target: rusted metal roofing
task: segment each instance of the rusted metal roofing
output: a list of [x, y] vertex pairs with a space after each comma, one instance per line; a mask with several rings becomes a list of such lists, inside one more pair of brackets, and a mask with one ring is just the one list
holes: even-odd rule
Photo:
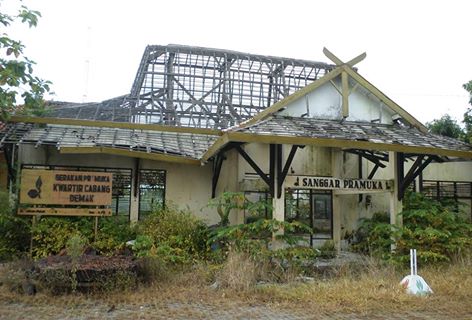
[[55, 125], [40, 125], [20, 123], [9, 123], [0, 133], [0, 145], [10, 143], [32, 144], [36, 146], [45, 145], [51, 145], [59, 149], [67, 147], [105, 147], [150, 153], [175, 155], [195, 159], [200, 159], [202, 155], [215, 141], [217, 137], [213, 135], [153, 131], [116, 128], [103, 128]]
[[375, 150], [375, 144], [396, 145], [401, 145], [407, 147], [411, 147], [434, 148], [448, 150], [472, 152], [472, 145], [466, 143], [455, 139], [430, 133], [422, 133], [417, 128], [396, 124], [390, 125], [374, 123], [360, 122], [346, 122], [340, 121], [320, 120], [312, 118], [304, 118], [286, 117], [275, 115], [268, 118], [248, 127], [236, 127], [226, 132], [237, 132], [262, 136], [296, 137], [326, 139], [332, 139], [370, 142]]

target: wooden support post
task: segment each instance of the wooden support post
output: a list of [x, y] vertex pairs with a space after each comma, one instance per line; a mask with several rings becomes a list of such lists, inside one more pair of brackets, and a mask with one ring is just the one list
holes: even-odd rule
[[32, 217], [32, 218], [31, 236], [30, 237], [30, 255], [29, 253], [31, 260], [33, 257], [33, 247], [34, 243], [33, 238], [34, 229], [36, 225], [36, 220], [37, 218], [34, 214]]
[[94, 237], [95, 241], [97, 241], [98, 231], [98, 227], [99, 217], [97, 216], [95, 217], [94, 230]]
[[[358, 177], [359, 179], [363, 179], [363, 170], [362, 155], [359, 154], [358, 157]], [[363, 194], [359, 194], [358, 197], [358, 202], [361, 203], [363, 199]]]
[[[280, 221], [285, 221], [285, 201], [284, 182], [280, 176], [282, 173], [282, 145], [276, 145], [271, 145], [271, 149], [270, 154], [272, 161], [270, 161], [270, 178], [273, 183], [273, 192], [274, 192], [272, 201], [273, 205], [273, 219]], [[272, 248], [276, 249], [284, 246], [285, 244], [278, 241], [272, 241]], [[278, 232], [273, 234], [273, 240], [275, 240], [276, 235], [282, 235], [284, 232], [284, 230], [279, 230]]]
[[[333, 199], [332, 216], [333, 236], [333, 240], [337, 251], [339, 252], [341, 248], [341, 202], [340, 195], [333, 193]], [[336, 178], [343, 178], [343, 155], [341, 150], [337, 148], [331, 148], [331, 154], [332, 176]]]
[[131, 187], [132, 185], [130, 204], [130, 221], [133, 222], [137, 222], [139, 218], [139, 186], [140, 184], [139, 179], [140, 161], [137, 157], [135, 160], [133, 169], [132, 174], [132, 180]]
[[276, 153], [277, 145], [273, 144], [270, 144], [269, 161], [269, 190], [272, 197], [275, 198], [276, 196], [275, 188], [275, 184], [276, 178], [275, 180], [276, 164], [277, 160], [276, 157]]
[[[400, 226], [402, 225], [402, 221], [401, 216], [397, 215], [402, 211], [402, 202], [399, 197], [399, 185], [403, 181], [399, 181], [400, 175], [403, 180], [403, 155], [399, 155], [395, 152], [390, 151], [389, 154], [389, 167], [388, 165], [389, 173], [389, 178], [394, 180], [394, 187], [390, 193], [389, 198], [389, 206], [390, 224]], [[392, 245], [391, 250], [395, 250], [395, 245]], [[401, 165], [398, 164], [401, 159]]]

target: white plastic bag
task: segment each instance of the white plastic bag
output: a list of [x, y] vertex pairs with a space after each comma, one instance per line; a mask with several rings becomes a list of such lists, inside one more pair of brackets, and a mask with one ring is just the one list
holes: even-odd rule
[[403, 278], [400, 283], [406, 291], [407, 293], [415, 295], [423, 295], [432, 294], [433, 292], [432, 290], [426, 282], [421, 276], [417, 275], [416, 249], [410, 249], [410, 260], [411, 274]]

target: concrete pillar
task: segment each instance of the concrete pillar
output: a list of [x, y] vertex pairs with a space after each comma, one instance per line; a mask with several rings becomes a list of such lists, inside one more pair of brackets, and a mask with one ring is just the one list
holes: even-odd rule
[[285, 207], [285, 193], [284, 191], [285, 187], [285, 183], [283, 183], [281, 188], [282, 190], [281, 197], [277, 199], [277, 190], [275, 191], [275, 195], [272, 201], [273, 203], [273, 219], [280, 221], [284, 221]]
[[[333, 240], [337, 250], [340, 251], [341, 245], [341, 202], [342, 198], [333, 191], [333, 205], [332, 209], [333, 229]], [[331, 148], [331, 156], [332, 176], [336, 178], [343, 178], [343, 155], [341, 150], [337, 148]]]
[[139, 181], [135, 181], [140, 178], [139, 177], [139, 169], [140, 167], [139, 162], [136, 158], [131, 178], [131, 187], [130, 208], [130, 221], [133, 222], [137, 222], [139, 218]]
[[397, 168], [398, 170], [396, 152], [389, 152], [388, 179], [392, 179], [394, 182], [393, 190], [389, 193], [389, 208], [390, 222], [392, 225], [396, 225], [401, 226], [402, 222], [401, 216], [397, 215], [403, 210], [402, 201], [398, 201], [398, 189]]
[[[274, 196], [272, 200], [273, 211], [272, 213], [273, 219], [284, 222], [285, 218], [285, 181], [279, 189], [278, 185], [278, 172], [277, 168], [274, 172], [274, 182], [275, 180], [274, 189]], [[278, 249], [283, 248], [286, 244], [280, 241], [275, 241], [275, 236], [285, 234], [283, 229], [273, 234], [273, 240], [271, 244], [271, 249]], [[277, 155], [274, 160], [275, 162], [275, 169], [282, 165], [276, 162], [279, 160], [283, 161], [283, 149], [281, 145], [278, 147], [282, 148], [282, 155], [281, 159], [277, 159]], [[280, 188], [281, 194], [280, 198], [277, 197]]]

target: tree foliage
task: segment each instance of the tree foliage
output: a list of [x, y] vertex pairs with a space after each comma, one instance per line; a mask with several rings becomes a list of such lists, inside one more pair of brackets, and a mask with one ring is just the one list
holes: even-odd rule
[[437, 134], [454, 138], [459, 139], [462, 135], [462, 129], [459, 125], [456, 120], [452, 119], [450, 115], [446, 114], [439, 119], [436, 119], [431, 122], [425, 123], [430, 132]]
[[[43, 97], [50, 89], [50, 82], [39, 78], [33, 74], [33, 66], [36, 63], [24, 55], [25, 46], [18, 40], [12, 38], [9, 34], [4, 31], [0, 35], [0, 121], [8, 120], [9, 116], [13, 113], [20, 113], [38, 115], [45, 112]], [[39, 11], [31, 10], [24, 6], [20, 6], [16, 15], [8, 14], [0, 11], [0, 24], [6, 29], [14, 23], [26, 24], [30, 28], [37, 26], [38, 20], [41, 15]]]
[[[472, 141], [472, 107], [471, 108], [470, 106], [464, 114], [464, 118], [463, 122], [465, 126], [464, 130], [465, 140], [467, 142], [471, 143]], [[469, 81], [469, 82], [463, 85], [463, 87], [469, 94], [469, 104], [472, 106], [472, 80]]]
[[[408, 193], [405, 198], [405, 207], [402, 213], [403, 221], [403, 227], [389, 225], [387, 214], [376, 214], [370, 219], [363, 219], [355, 235], [354, 249], [361, 252], [370, 254], [397, 262], [404, 263], [409, 262], [409, 249], [414, 248], [418, 249], [418, 261], [425, 263], [447, 262], [468, 254], [472, 251], [472, 224], [463, 213], [459, 211], [454, 202], [446, 201], [439, 202], [428, 198], [419, 193]], [[395, 244], [396, 248], [394, 252], [390, 252], [391, 244]]]

